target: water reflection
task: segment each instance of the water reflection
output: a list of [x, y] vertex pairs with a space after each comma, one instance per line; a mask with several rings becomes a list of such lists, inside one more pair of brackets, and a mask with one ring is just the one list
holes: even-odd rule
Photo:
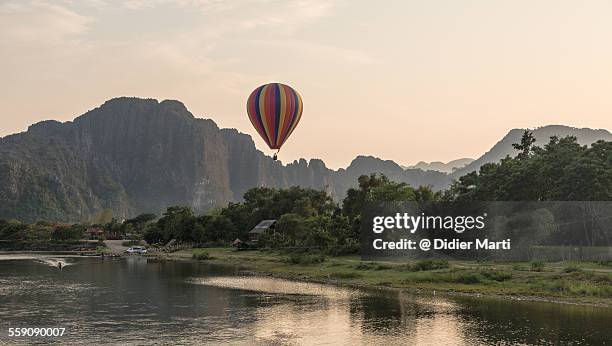
[[193, 278], [187, 281], [192, 283], [216, 287], [274, 294], [313, 296], [318, 296], [330, 299], [348, 299], [360, 296], [362, 292], [354, 289], [340, 288], [333, 286], [314, 283], [293, 281], [268, 277], [248, 276], [214, 277]]
[[[441, 299], [426, 299], [393, 291], [376, 291], [353, 293], [347, 290], [328, 286], [326, 290], [315, 290], [323, 293], [315, 297], [312, 292], [300, 298], [295, 297], [289, 301], [257, 308], [257, 321], [251, 325], [250, 330], [257, 342], [277, 344], [378, 344], [450, 344], [457, 345], [473, 343], [477, 340], [461, 332], [463, 324], [454, 313], [457, 304]], [[268, 288], [277, 294], [295, 294], [304, 288], [301, 283], [283, 282], [279, 284], [273, 284]], [[243, 278], [238, 278], [236, 283], [230, 284], [233, 278], [225, 278], [211, 281], [222, 282], [224, 287], [242, 286]], [[257, 291], [266, 292], [261, 282], [269, 282], [273, 279], [258, 279]], [[287, 291], [279, 291], [279, 287], [283, 287]], [[247, 286], [246, 291], [254, 290]]]
[[193, 344], [228, 342], [250, 344], [454, 344], [549, 344], [567, 343], [602, 344], [612, 338], [609, 326], [612, 315], [611, 309], [464, 297], [450, 298], [417, 296], [390, 290], [357, 290], [261, 277], [238, 276], [234, 268], [195, 263], [153, 261], [139, 256], [110, 261], [97, 258], [58, 258], [72, 264], [59, 271], [45, 261], [52, 257], [39, 258], [35, 256], [0, 260], [0, 327], [4, 332], [10, 327], [35, 326], [60, 326], [68, 328], [63, 339], [8, 339], [5, 332], [0, 333], [0, 344], [9, 341], [32, 342], [95, 343], [148, 344], [158, 343]]
[[460, 314], [473, 322], [466, 326], [471, 334], [480, 335], [490, 343], [501, 342], [539, 344], [556, 344], [571, 343], [576, 345], [609, 344], [612, 339], [612, 309], [588, 306], [505, 300], [486, 298], [477, 298], [464, 297], [457, 299], [461, 307]]

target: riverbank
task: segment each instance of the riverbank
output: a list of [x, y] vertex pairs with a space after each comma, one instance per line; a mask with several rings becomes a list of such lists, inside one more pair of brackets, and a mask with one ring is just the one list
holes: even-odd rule
[[325, 257], [316, 255], [289, 255], [276, 252], [248, 251], [236, 251], [226, 248], [209, 248], [205, 249], [184, 250], [173, 253], [158, 253], [155, 257], [173, 260], [197, 261], [196, 256], [201, 261], [213, 263], [238, 266], [242, 271], [295, 280], [374, 288], [388, 288], [404, 290], [418, 293], [499, 296], [515, 299], [606, 306], [612, 307], [612, 266], [608, 263], [581, 262], [563, 263], [522, 262], [508, 263], [465, 261], [432, 261], [396, 262], [390, 261], [362, 262], [358, 256]]
[[2, 240], [0, 243], [0, 251], [17, 252], [30, 252], [34, 251], [39, 252], [75, 252], [79, 251], [86, 252], [96, 251], [103, 245], [97, 241], [86, 240], [64, 241], [10, 241]]

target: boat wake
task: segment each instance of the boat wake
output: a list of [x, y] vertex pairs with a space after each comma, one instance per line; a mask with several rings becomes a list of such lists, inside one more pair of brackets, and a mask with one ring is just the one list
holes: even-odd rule
[[67, 259], [59, 258], [39, 258], [35, 260], [36, 262], [50, 266], [59, 268], [63, 268], [71, 265], [74, 264], [65, 260]]

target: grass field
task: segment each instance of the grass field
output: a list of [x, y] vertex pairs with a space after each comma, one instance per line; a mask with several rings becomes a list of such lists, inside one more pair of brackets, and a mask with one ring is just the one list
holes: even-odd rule
[[387, 287], [425, 292], [445, 292], [513, 296], [528, 299], [542, 299], [580, 303], [598, 304], [612, 306], [612, 263], [580, 262], [558, 262], [554, 263], [534, 262], [488, 262], [429, 260], [406, 262], [362, 262], [358, 256], [327, 257], [315, 254], [293, 255], [269, 251], [236, 251], [226, 248], [208, 248], [202, 249], [185, 250], [165, 255], [172, 259], [197, 260], [238, 266], [246, 271], [254, 272], [292, 279], [373, 287]]

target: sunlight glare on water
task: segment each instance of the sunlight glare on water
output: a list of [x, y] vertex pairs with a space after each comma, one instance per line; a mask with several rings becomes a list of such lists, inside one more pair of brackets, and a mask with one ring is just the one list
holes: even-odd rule
[[235, 276], [233, 277], [214, 277], [194, 278], [187, 280], [191, 283], [224, 288], [266, 293], [277, 294], [314, 296], [320, 296], [332, 299], [348, 299], [357, 297], [363, 293], [361, 291], [314, 283], [300, 282], [266, 277], [248, 276]]

